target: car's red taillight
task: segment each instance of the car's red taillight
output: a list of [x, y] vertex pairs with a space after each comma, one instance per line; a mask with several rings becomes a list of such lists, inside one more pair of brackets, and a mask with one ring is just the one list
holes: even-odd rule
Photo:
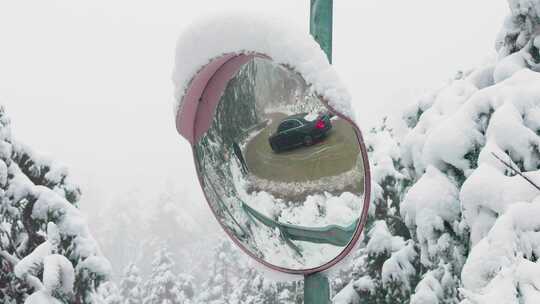
[[316, 123], [315, 127], [318, 129], [324, 129], [325, 127], [325, 123], [321, 120], [320, 120]]

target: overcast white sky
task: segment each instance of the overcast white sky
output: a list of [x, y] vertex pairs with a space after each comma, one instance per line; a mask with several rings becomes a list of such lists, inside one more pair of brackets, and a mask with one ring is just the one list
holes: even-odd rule
[[[170, 79], [176, 38], [183, 28], [198, 16], [225, 10], [258, 10], [267, 14], [277, 14], [296, 20], [304, 20], [306, 33], [308, 29], [309, 0], [168, 0], [152, 1], [130, 0], [54, 1], [32, 0], [0, 0], [0, 98], [12, 119], [14, 135], [38, 151], [50, 155], [68, 165], [76, 178], [91, 197], [116, 195], [127, 189], [138, 187], [159, 187], [166, 179], [185, 184], [199, 198], [200, 192], [195, 177], [189, 145], [175, 131], [172, 110], [172, 85]], [[423, 90], [435, 87], [450, 77], [459, 69], [474, 67], [493, 51], [494, 39], [508, 10], [506, 0], [385, 0], [334, 0], [334, 64], [353, 95], [361, 127], [366, 129], [381, 117], [404, 105]]]

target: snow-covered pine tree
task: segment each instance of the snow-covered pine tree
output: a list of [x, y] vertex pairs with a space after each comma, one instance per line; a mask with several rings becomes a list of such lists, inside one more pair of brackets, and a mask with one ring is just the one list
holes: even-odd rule
[[193, 301], [195, 294], [196, 287], [194, 282], [194, 278], [191, 274], [181, 273], [177, 275], [177, 282], [180, 294], [180, 298], [184, 301], [181, 303], [190, 303]]
[[301, 279], [300, 281], [278, 282], [276, 283], [277, 299], [276, 303], [280, 304], [281, 303], [300, 304], [304, 303], [303, 290], [303, 282]]
[[230, 299], [231, 299], [238, 283], [244, 272], [244, 264], [238, 250], [232, 246], [231, 242], [227, 239], [223, 240], [215, 247], [213, 256], [209, 262], [210, 266], [208, 276], [208, 280], [203, 283], [201, 288], [202, 292], [197, 295], [197, 302], [204, 303], [220, 304], [221, 303], [230, 303]]
[[118, 287], [114, 282], [108, 281], [103, 284], [98, 288], [98, 292], [94, 297], [94, 304], [124, 304], [124, 298], [121, 294], [121, 292]]
[[[412, 129], [405, 139], [404, 158], [411, 172], [418, 177], [402, 205], [402, 215], [410, 228], [416, 227], [416, 238], [421, 248], [421, 263], [428, 270], [416, 288], [411, 303], [426, 303], [459, 301], [457, 288], [462, 286], [463, 303], [536, 303], [540, 293], [533, 287], [540, 283], [540, 274], [535, 264], [540, 248], [540, 242], [536, 241], [540, 222], [536, 216], [534, 203], [540, 194], [538, 190], [499, 161], [497, 157], [505, 160], [536, 183], [540, 181], [540, 76], [538, 72], [538, 34], [540, 1], [510, 1], [510, 18], [517, 27], [510, 29], [507, 21], [502, 31], [507, 33], [504, 46], [498, 49], [500, 58], [462, 75], [411, 108], [407, 116], [412, 123]], [[473, 246], [469, 254], [469, 244]]]
[[120, 283], [120, 293], [123, 299], [122, 304], [142, 304], [144, 296], [144, 292], [139, 270], [134, 263], [130, 263], [125, 269], [124, 274]]
[[[404, 190], [410, 185], [410, 180], [401, 161], [399, 145], [394, 137], [392, 129], [388, 128], [385, 118], [380, 127], [372, 129], [366, 138], [372, 171], [373, 183], [372, 193], [373, 201], [365, 231], [365, 237], [353, 257], [351, 267], [342, 271], [333, 281], [333, 288], [340, 292], [334, 297], [334, 302], [351, 304], [360, 303], [405, 303], [409, 298], [418, 280], [419, 267], [417, 249], [411, 239], [411, 235], [400, 216], [400, 203], [403, 198]], [[342, 282], [349, 282], [346, 286]]]
[[[411, 107], [406, 118], [412, 130], [405, 136], [403, 147], [403, 157], [404, 163], [413, 179], [413, 185], [406, 193], [402, 203], [400, 213], [411, 233], [412, 239], [419, 249], [422, 279], [416, 287], [415, 292], [411, 298], [411, 303], [458, 303], [459, 276], [468, 250], [468, 232], [461, 216], [459, 197], [459, 188], [462, 184], [467, 173], [463, 167], [432, 160], [438, 152], [447, 153], [452, 150], [439, 150], [439, 143], [435, 143], [436, 146], [424, 145], [427, 140], [442, 141], [459, 140], [439, 133], [439, 138], [431, 137], [434, 116], [442, 120], [440, 108], [454, 108], [456, 104], [463, 104], [475, 91], [473, 87], [456, 80], [453, 84], [443, 89], [437, 94], [421, 98], [416, 106]], [[476, 162], [478, 145], [472, 145], [462, 153], [463, 160], [459, 165], [468, 164], [472, 167]], [[441, 103], [433, 108], [428, 106]]]
[[152, 262], [152, 272], [145, 289], [146, 293], [143, 303], [146, 304], [179, 304], [190, 303], [183, 295], [179, 285], [178, 278], [173, 271], [175, 264], [171, 257], [171, 254], [165, 244], [162, 244], [156, 253], [153, 261]]
[[[145, 255], [147, 247], [155, 248], [147, 245], [147, 223], [143, 215], [149, 212], [145, 209], [147, 202], [140, 199], [142, 193], [135, 189], [116, 195], [102, 210], [97, 213], [90, 216], [94, 233], [100, 241], [101, 248], [110, 261], [115, 266], [113, 270], [113, 277], [123, 277], [122, 271], [127, 267], [129, 262], [136, 260], [146, 260], [151, 261], [153, 252]], [[146, 273], [150, 273], [151, 266], [148, 264]]]
[[[540, 45], [540, 2], [536, 0], [509, 0], [510, 10], [509, 20], [514, 21], [516, 38], [513, 50], [499, 49], [499, 60], [491, 64], [494, 71], [493, 83], [475, 95], [474, 105], [489, 109], [489, 115], [486, 119], [484, 137], [477, 168], [471, 173], [461, 189], [460, 197], [462, 201], [465, 219], [471, 228], [471, 241], [474, 245], [462, 271], [464, 304], [492, 302], [505, 303], [537, 303], [540, 298], [540, 268], [537, 263], [540, 252], [540, 220], [536, 215], [540, 200], [540, 191], [516, 172], [520, 172], [536, 185], [540, 184], [540, 75], [539, 71]], [[513, 169], [508, 169], [497, 157], [510, 164]], [[510, 32], [508, 21], [501, 32]]]
[[110, 270], [109, 262], [101, 255], [97, 244], [88, 230], [85, 220], [77, 207], [81, 193], [78, 187], [71, 182], [66, 168], [46, 158], [35, 153], [29, 148], [17, 142], [12, 138], [10, 130], [10, 121], [6, 115], [3, 107], [0, 107], [0, 270], [0, 303], [92, 303], [92, 295], [96, 292], [96, 288], [106, 279]]
[[496, 49], [502, 57], [521, 51], [529, 44], [538, 33], [537, 25], [540, 18], [540, 13], [537, 0], [508, 0], [511, 12], [507, 17], [496, 41]]
[[[511, 14], [504, 25], [497, 43], [499, 58], [470, 71], [463, 72], [438, 90], [428, 93], [407, 109], [404, 118], [410, 129], [401, 142], [401, 160], [411, 181], [411, 188], [405, 188], [398, 213], [409, 229], [412, 241], [419, 254], [421, 281], [411, 286], [414, 290], [409, 303], [457, 303], [464, 297], [463, 303], [536, 303], [539, 295], [534, 286], [540, 286], [540, 275], [536, 263], [540, 248], [540, 242], [536, 241], [540, 220], [523, 221], [536, 212], [534, 202], [540, 200], [538, 190], [499, 161], [494, 155], [505, 160], [533, 181], [540, 182], [540, 76], [538, 72], [540, 38], [538, 32], [540, 4], [538, 0], [509, 0]], [[378, 226], [379, 234], [390, 239], [394, 237], [380, 221], [368, 231], [368, 239], [377, 233], [373, 230]], [[367, 279], [363, 285], [370, 287], [377, 285]], [[378, 288], [368, 290], [376, 295]], [[382, 266], [389, 264], [390, 257]]]
[[[535, 213], [535, 202], [540, 194], [538, 190], [499, 161], [497, 157], [505, 160], [536, 182], [540, 182], [540, 73], [536, 73], [538, 61], [538, 32], [530, 30], [538, 27], [539, 0], [509, 1], [511, 12], [510, 18], [522, 25], [516, 30], [515, 40], [508, 38], [506, 47], [499, 48], [499, 58], [470, 71], [461, 74], [439, 90], [429, 94], [411, 107], [405, 116], [412, 129], [404, 139], [402, 157], [414, 181], [401, 206], [401, 214], [419, 247], [423, 274], [410, 303], [456, 303], [465, 296], [463, 303], [536, 303], [540, 294], [533, 286], [540, 284], [540, 273], [535, 263], [540, 249], [540, 242], [536, 241], [540, 222], [537, 217], [525, 216]], [[503, 31], [509, 29], [506, 22]]]
[[[145, 243], [154, 245], [142, 249], [142, 258], [149, 257], [154, 254], [153, 248], [157, 247], [162, 243], [166, 243], [169, 250], [175, 262], [175, 272], [180, 274], [181, 270], [188, 269], [192, 267], [196, 267], [198, 263], [203, 263], [202, 265], [207, 265], [200, 261], [201, 255], [197, 255], [196, 259], [190, 261], [190, 256], [186, 252], [186, 248], [192, 247], [197, 240], [192, 235], [203, 232], [196, 230], [205, 225], [202, 223], [198, 223], [193, 216], [183, 211], [181, 204], [178, 204], [178, 199], [185, 197], [186, 193], [177, 188], [170, 181], [165, 184], [164, 189], [155, 198], [155, 202], [150, 210], [147, 211], [148, 217], [145, 224], [147, 228], [145, 239]], [[141, 264], [142, 273], [146, 273], [150, 272], [149, 267]]]
[[277, 299], [277, 293], [274, 286], [265, 286], [264, 284], [265, 278], [255, 268], [246, 268], [235, 287], [234, 291], [228, 300], [231, 303], [259, 304], [260, 303], [272, 303], [272, 299]]
[[540, 55], [539, 51], [540, 45], [539, 29], [540, 12], [538, 0], [508, 0], [510, 8], [510, 13], [506, 19], [498, 37], [496, 43], [496, 49], [498, 53], [499, 62], [495, 65], [490, 66], [494, 69], [493, 77], [495, 82], [498, 83], [512, 76], [515, 72], [524, 68], [529, 69], [533, 71], [540, 72]]
[[242, 267], [243, 271], [238, 281], [235, 285], [234, 291], [229, 299], [229, 303], [234, 304], [276, 304], [285, 303], [292, 304], [296, 303], [300, 304], [303, 303], [303, 281], [295, 281], [281, 282], [273, 281], [265, 277], [265, 275], [254, 268], [248, 266], [246, 267]]

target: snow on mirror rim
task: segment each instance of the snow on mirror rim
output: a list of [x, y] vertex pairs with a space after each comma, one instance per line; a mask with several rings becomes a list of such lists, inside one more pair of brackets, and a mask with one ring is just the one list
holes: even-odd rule
[[307, 33], [302, 32], [300, 26], [291, 26], [291, 21], [274, 16], [262, 16], [258, 14], [251, 16], [231, 13], [211, 16], [192, 23], [181, 35], [177, 43], [173, 76], [175, 100], [174, 113], [178, 115], [183, 106], [184, 97], [193, 79], [203, 68], [216, 59], [228, 54], [261, 54], [270, 58], [275, 62], [285, 66], [299, 73], [314, 90], [318, 96], [322, 97], [335, 110], [353, 121], [355, 120], [354, 113], [351, 106], [351, 98], [349, 92], [341, 81], [322, 50], [313, 38]]

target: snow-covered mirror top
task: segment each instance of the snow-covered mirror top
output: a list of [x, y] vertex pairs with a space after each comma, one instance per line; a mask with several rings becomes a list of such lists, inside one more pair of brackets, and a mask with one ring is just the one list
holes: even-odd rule
[[300, 31], [287, 21], [259, 16], [221, 15], [205, 19], [191, 25], [181, 36], [177, 45], [174, 72], [176, 125], [179, 133], [192, 144], [198, 176], [210, 207], [226, 232], [247, 254], [273, 269], [293, 274], [303, 274], [327, 269], [346, 256], [358, 239], [366, 219], [369, 202], [369, 164], [361, 133], [355, 122], [349, 95], [321, 48], [307, 32]]
[[177, 43], [173, 76], [175, 95], [175, 116], [182, 108], [186, 92], [193, 83], [195, 76], [214, 60], [228, 54], [261, 54], [270, 58], [276, 63], [286, 66], [300, 74], [313, 89], [316, 95], [320, 96], [334, 109], [350, 119], [355, 119], [350, 103], [351, 98], [349, 93], [328, 61], [324, 53], [314, 39], [308, 34], [291, 25], [290, 20], [260, 15], [248, 16], [237, 14], [227, 14], [214, 16], [203, 19], [190, 25], [181, 35]]

